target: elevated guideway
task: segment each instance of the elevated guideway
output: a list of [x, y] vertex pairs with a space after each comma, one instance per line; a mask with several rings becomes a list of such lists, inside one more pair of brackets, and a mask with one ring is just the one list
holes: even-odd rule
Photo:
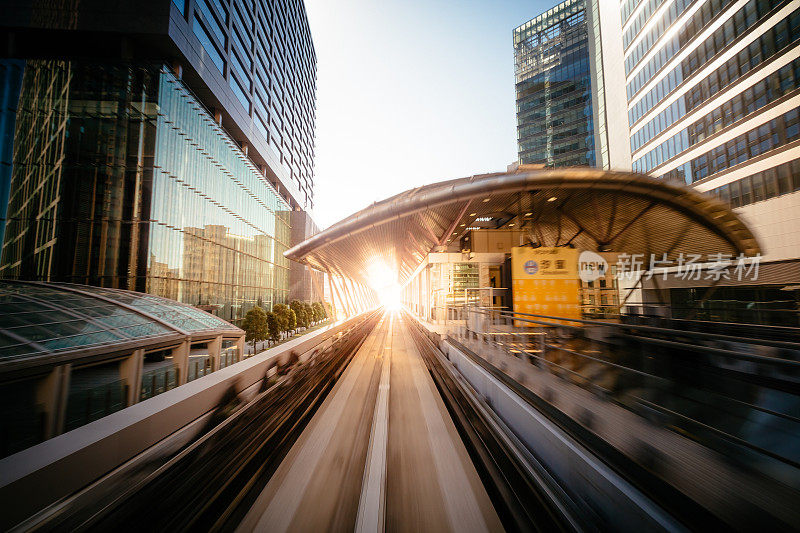
[[410, 334], [406, 320], [400, 314], [387, 314], [364, 343], [326, 401], [257, 499], [239, 527], [238, 531], [308, 531], [325, 529], [340, 531], [375, 531], [385, 529], [395, 531], [501, 531], [501, 523]]

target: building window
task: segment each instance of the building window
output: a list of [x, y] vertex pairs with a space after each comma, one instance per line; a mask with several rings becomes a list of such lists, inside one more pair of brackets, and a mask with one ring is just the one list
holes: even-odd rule
[[203, 25], [200, 19], [195, 15], [193, 30], [195, 35], [201, 43], [204, 49], [220, 72], [224, 74], [225, 62], [222, 56], [214, 43], [212, 38]]

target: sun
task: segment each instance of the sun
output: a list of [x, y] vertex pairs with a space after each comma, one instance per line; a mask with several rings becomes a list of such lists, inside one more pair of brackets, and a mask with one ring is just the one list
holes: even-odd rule
[[400, 310], [402, 299], [402, 293], [401, 288], [397, 281], [397, 272], [390, 268], [383, 261], [374, 261], [368, 268], [369, 281], [370, 285], [377, 294], [380, 302], [382, 306], [389, 310]]
[[378, 295], [382, 306], [383, 306], [388, 310], [395, 311], [401, 309], [401, 290], [399, 285], [394, 285], [385, 287], [378, 291]]

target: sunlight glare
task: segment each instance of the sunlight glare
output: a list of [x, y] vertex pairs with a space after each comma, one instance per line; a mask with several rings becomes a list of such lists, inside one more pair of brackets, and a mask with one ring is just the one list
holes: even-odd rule
[[399, 310], [401, 306], [401, 288], [397, 281], [397, 273], [386, 265], [383, 261], [377, 260], [368, 267], [369, 282], [371, 286], [376, 292], [382, 306], [389, 310]]

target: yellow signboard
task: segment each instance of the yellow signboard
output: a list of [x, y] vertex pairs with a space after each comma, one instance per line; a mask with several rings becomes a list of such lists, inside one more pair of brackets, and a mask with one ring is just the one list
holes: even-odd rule
[[578, 272], [578, 250], [569, 248], [546, 248], [514, 247], [512, 251], [512, 275], [514, 308], [515, 312], [570, 318], [581, 318], [580, 283]]

